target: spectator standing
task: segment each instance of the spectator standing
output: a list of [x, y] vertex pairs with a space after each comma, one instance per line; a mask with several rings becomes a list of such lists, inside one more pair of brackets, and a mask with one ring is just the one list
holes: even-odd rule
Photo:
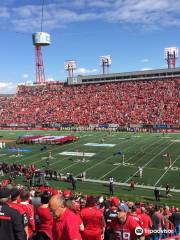
[[156, 187], [154, 190], [155, 199], [156, 201], [160, 201], [160, 192]]
[[20, 195], [20, 191], [18, 189], [14, 188], [10, 190], [12, 191], [11, 192], [10, 194], [11, 198], [8, 202], [8, 204], [11, 208], [15, 209], [20, 213], [22, 220], [22, 221], [24, 228], [24, 232], [26, 238], [28, 234], [28, 227], [27, 229], [28, 221], [27, 215], [23, 208], [21, 204], [18, 203], [18, 200]]
[[84, 226], [84, 230], [82, 233], [82, 239], [85, 240], [100, 240], [102, 239], [102, 235], [104, 235], [104, 221], [103, 212], [96, 207], [96, 200], [94, 196], [90, 196], [87, 198], [86, 207], [81, 210], [81, 216]]
[[58, 195], [54, 195], [50, 200], [49, 203], [49, 207], [50, 211], [54, 218], [53, 229], [53, 240], [82, 240], [79, 229], [79, 227], [76, 215], [70, 210], [66, 207], [65, 206], [65, 200], [63, 196]]
[[40, 205], [37, 209], [37, 214], [39, 221], [39, 227], [38, 232], [35, 238], [32, 239], [34, 240], [53, 240], [52, 233], [53, 218], [48, 207], [48, 203], [51, 197], [51, 196], [48, 192], [44, 192], [41, 197], [41, 207]]
[[35, 231], [35, 217], [34, 206], [29, 203], [30, 194], [28, 190], [23, 189], [20, 194], [20, 198], [21, 202], [20, 203], [22, 208], [25, 212], [27, 216], [28, 220], [28, 239], [31, 239], [33, 235], [33, 234]]
[[1, 188], [0, 191], [0, 239], [5, 240], [26, 240], [26, 238], [24, 232], [24, 228], [21, 215], [20, 214], [18, 211], [10, 207], [9, 206], [7, 203], [9, 199], [10, 195], [10, 190], [6, 188]]
[[150, 235], [150, 230], [152, 227], [152, 221], [149, 215], [148, 215], [145, 207], [142, 207], [141, 210], [141, 220], [142, 226], [144, 233], [146, 239], [148, 240]]
[[115, 178], [111, 177], [109, 179], [109, 194], [113, 196], [114, 194], [114, 179]]
[[175, 212], [172, 214], [172, 219], [175, 229], [175, 235], [179, 235], [180, 233], [180, 213], [179, 208], [176, 208]]
[[128, 214], [129, 210], [128, 206], [124, 203], [121, 203], [118, 207], [118, 213], [116, 218], [112, 220], [111, 224], [110, 225], [110, 240], [117, 240], [121, 239], [122, 240], [126, 240], [128, 239], [133, 240], [137, 239], [144, 240], [143, 231], [143, 230], [135, 220]]

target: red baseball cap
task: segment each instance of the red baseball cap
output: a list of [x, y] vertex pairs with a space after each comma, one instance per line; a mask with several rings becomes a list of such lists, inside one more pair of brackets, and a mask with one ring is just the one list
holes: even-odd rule
[[64, 198], [70, 198], [72, 196], [72, 192], [68, 189], [64, 189], [63, 194]]

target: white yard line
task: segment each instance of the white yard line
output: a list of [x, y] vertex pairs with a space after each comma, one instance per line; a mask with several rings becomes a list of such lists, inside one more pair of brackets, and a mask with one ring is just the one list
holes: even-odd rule
[[[141, 167], [144, 168], [149, 164], [159, 155], [172, 145], [174, 143], [170, 143], [170, 144], [157, 154], [152, 158], [145, 164]], [[125, 182], [126, 184], [131, 178], [132, 180], [132, 177], [136, 175], [139, 171], [139, 170], [135, 172], [132, 176], [128, 178]]]
[[[84, 170], [85, 172], [86, 170], [86, 172], [95, 167], [103, 163], [104, 162], [105, 162], [110, 158], [113, 156], [110, 156], [101, 161], [96, 164], [95, 164], [92, 166]], [[99, 157], [97, 155], [103, 151], [105, 151], [103, 150], [101, 151], [99, 151], [96, 156]], [[122, 143], [129, 141], [130, 139], [127, 140]], [[79, 176], [80, 173], [79, 173], [75, 176]], [[120, 144], [122, 144], [121, 142]]]
[[65, 171], [64, 170], [69, 168], [75, 165], [79, 164], [79, 162], [75, 162], [77, 163], [74, 163], [70, 165], [69, 165], [66, 167], [61, 169], [61, 171]]
[[[60, 162], [69, 157], [66, 157], [57, 161], [52, 162], [54, 163], [52, 163], [48, 165], [53, 165], [58, 162]], [[52, 150], [54, 151], [55, 149], [55, 151], [59, 149], [60, 146], [64, 147], [63, 148], [67, 147], [66, 146], [66, 144], [64, 145], [63, 146], [61, 145], [57, 145], [57, 147]], [[34, 161], [29, 164], [33, 164], [43, 161], [41, 158], [40, 160]], [[41, 155], [46, 153], [42, 152], [42, 154], [40, 151], [40, 153], [36, 153], [33, 155], [33, 157], [37, 155], [38, 156], [39, 154]], [[76, 142], [69, 143], [68, 146], [72, 145], [76, 143], [80, 144], [79, 143], [78, 141], [77, 143], [78, 139]], [[30, 158], [32, 158], [32, 156], [30, 156], [22, 160], [25, 161]], [[59, 157], [59, 153], [57, 153], [52, 156], [54, 156], [58, 155]], [[80, 142], [82, 138], [86, 136], [82, 136], [80, 139]], [[74, 147], [69, 150], [72, 150], [76, 147]], [[46, 152], [47, 154], [48, 156], [48, 152]]]
[[[110, 173], [114, 171], [122, 165], [119, 165], [115, 167], [99, 178], [97, 179], [101, 180], [102, 179]], [[126, 163], [128, 162], [137, 155], [140, 153], [138, 151], [138, 153], [134, 155], [125, 161], [123, 162]], [[161, 140], [158, 140], [158, 141], [152, 144], [145, 148], [144, 149], [144, 150], [148, 150], [147, 149], [155, 144], [156, 144]], [[141, 158], [142, 160], [143, 155], [138, 161], [134, 162], [135, 163], [139, 161]], [[154, 150], [155, 149], [151, 150], [154, 151]]]
[[156, 186], [164, 176], [169, 170], [170, 168], [171, 170], [171, 168], [174, 164], [180, 157], [180, 154], [173, 162], [171, 165], [171, 166], [168, 167], [166, 171], [165, 171], [157, 181], [154, 186]]
[[[62, 159], [55, 161], [51, 164], [49, 165], [54, 165], [55, 164], [63, 161], [63, 159]], [[98, 154], [104, 151], [103, 149], [97, 153], [96, 155], [97, 157], [97, 154]], [[93, 139], [96, 138], [98, 137], [93, 135]], [[67, 156], [69, 157], [65, 157], [64, 159], [71, 157], [73, 156]], [[69, 149], [68, 151], [75, 149], [73, 148], [74, 149]], [[57, 155], [60, 153], [55, 154]], [[82, 162], [77, 162], [80, 163]], [[83, 145], [82, 144], [82, 146], [83, 146]], [[60, 155], [59, 154], [59, 156], [60, 156]]]
[[[91, 182], [105, 184], [109, 184], [109, 181], [100, 180], [92, 179], [86, 179], [83, 181], [87, 182]], [[145, 189], [154, 190], [154, 186], [146, 185], [138, 185], [137, 183], [136, 187], [141, 189]], [[121, 186], [125, 186], [129, 187], [129, 183], [126, 183], [114, 182], [114, 185]], [[172, 189], [171, 192], [175, 192], [180, 193], [180, 189]], [[167, 189], [160, 187], [159, 190], [161, 190], [165, 191]]]
[[[112, 158], [112, 156], [110, 156], [108, 157], [94, 165], [84, 170], [85, 171], [87, 172], [88, 171], [101, 164], [105, 162], [110, 158]], [[127, 140], [122, 143], [129, 141], [130, 139]], [[124, 149], [127, 149], [129, 148], [129, 146], [126, 148]], [[77, 177], [80, 173], [76, 175]], [[121, 143], [120, 142], [120, 144], [121, 144]], [[117, 145], [118, 147], [118, 144]]]

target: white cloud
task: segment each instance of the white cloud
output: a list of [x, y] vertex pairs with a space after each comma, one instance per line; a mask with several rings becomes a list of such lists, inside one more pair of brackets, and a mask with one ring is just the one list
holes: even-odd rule
[[51, 82], [56, 81], [53, 77], [50, 77], [46, 79], [47, 82]]
[[6, 94], [15, 93], [17, 85], [11, 82], [0, 82], [0, 94]]
[[9, 18], [10, 16], [9, 9], [6, 7], [0, 7], [0, 18]]
[[144, 63], [145, 63], [149, 62], [149, 59], [147, 58], [145, 58], [140, 61]]
[[93, 74], [97, 73], [97, 69], [89, 69], [83, 68], [79, 68], [77, 69], [73, 72], [77, 75], [84, 75]]
[[[51, 2], [44, 5], [44, 25], [47, 30], [56, 29], [66, 26], [71, 23], [77, 22], [99, 20], [107, 22], [113, 22], [122, 24], [125, 23], [141, 26], [143, 29], [146, 25], [146, 29], [170, 26], [180, 26], [180, 17], [179, 13], [180, 9], [180, 1], [168, 0], [69, 0], [67, 1], [51, 0]], [[18, 0], [18, 5], [15, 7], [5, 6], [0, 7], [0, 27], [4, 29], [4, 27], [13, 29], [17, 31], [30, 32], [36, 31], [40, 29], [41, 9], [41, 4], [19, 4]]]
[[148, 68], [141, 68], [140, 71], [145, 71], [152, 70], [152, 68], [150, 67]]
[[22, 78], [26, 79], [29, 78], [29, 75], [25, 73], [22, 75]]

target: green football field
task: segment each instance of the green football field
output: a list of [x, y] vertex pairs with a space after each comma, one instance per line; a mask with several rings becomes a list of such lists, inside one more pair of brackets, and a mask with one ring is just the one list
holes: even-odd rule
[[[0, 149], [0, 162], [10, 162], [8, 163], [18, 162], [22, 164], [34, 164], [39, 168], [44, 168], [46, 165], [45, 157], [46, 159], [50, 150], [52, 151], [52, 158], [50, 161], [49, 168], [59, 171], [64, 174], [72, 172], [74, 176], [79, 176], [81, 172], [85, 171], [87, 175], [88, 183], [93, 182], [92, 184], [101, 188], [101, 184], [105, 181], [108, 181], [109, 177], [113, 177], [118, 186], [127, 186], [132, 178], [135, 181], [136, 185], [142, 185], [143, 191], [149, 191], [155, 187], [164, 187], [168, 182], [171, 187], [171, 189], [180, 192], [180, 134], [165, 134], [164, 136], [161, 134], [138, 133], [136, 134], [124, 132], [115, 132], [110, 134], [106, 132], [78, 132], [42, 131], [16, 131], [0, 130], [0, 141], [7, 140], [15, 140], [19, 137], [27, 134], [36, 135], [74, 135], [80, 138], [76, 141], [62, 145], [47, 145], [48, 150], [46, 151], [40, 151], [42, 145], [36, 144], [18, 145], [18, 148], [33, 150], [30, 152], [23, 152], [21, 157], [16, 154], [8, 151], [8, 146], [13, 146], [17, 144], [13, 142], [6, 143], [6, 149]], [[143, 167], [143, 177], [140, 179], [138, 167]], [[169, 161], [165, 156], [168, 152], [171, 157], [171, 166], [169, 166]], [[80, 154], [85, 155], [84, 157], [75, 155]], [[92, 155], [94, 156], [85, 156], [88, 154]], [[179, 196], [179, 192], [174, 194]]]

